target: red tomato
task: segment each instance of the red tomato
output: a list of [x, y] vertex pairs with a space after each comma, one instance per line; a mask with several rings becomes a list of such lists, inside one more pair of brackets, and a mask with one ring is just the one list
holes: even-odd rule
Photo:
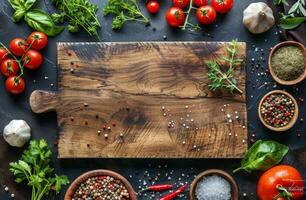
[[215, 10], [219, 13], [224, 14], [228, 12], [232, 9], [234, 2], [234, 0], [212, 0], [212, 8], [213, 6]]
[[20, 38], [16, 38], [14, 39], [10, 42], [9, 47], [10, 50], [14, 55], [19, 57], [23, 55], [27, 49], [28, 48], [28, 44], [24, 39]]
[[1, 71], [4, 76], [13, 76], [17, 74], [19, 70], [19, 66], [17, 62], [14, 60], [10, 58], [6, 59], [1, 63]]
[[146, 6], [148, 11], [149, 11], [149, 13], [153, 14], [158, 12], [160, 7], [158, 2], [154, 0], [152, 0], [148, 2]]
[[207, 5], [207, 0], [193, 0], [193, 4], [197, 7], [199, 7]]
[[13, 94], [18, 94], [22, 93], [25, 89], [25, 84], [24, 80], [20, 77], [16, 76], [12, 76], [8, 78], [5, 83], [5, 88], [6, 86], [7, 91]]
[[190, 0], [172, 0], [173, 3], [175, 7], [182, 8], [183, 9], [187, 7], [190, 3]]
[[166, 20], [169, 25], [173, 27], [178, 27], [183, 25], [185, 20], [185, 15], [183, 10], [179, 8], [175, 7], [171, 7], [171, 8], [167, 10], [166, 15]]
[[48, 39], [47, 37], [44, 33], [40, 32], [34, 32], [30, 34], [27, 40], [27, 41], [29, 45], [32, 44], [31, 48], [36, 50], [40, 50], [46, 47], [47, 43], [48, 43]]
[[208, 5], [207, 6], [203, 6], [197, 9], [196, 16], [198, 20], [201, 24], [207, 25], [213, 23], [215, 21], [216, 17], [216, 12], [213, 7], [212, 7]]
[[6, 57], [7, 59], [8, 54], [7, 50], [4, 48], [0, 48], [0, 64]]
[[270, 200], [274, 199], [279, 200], [283, 200], [287, 199], [286, 196], [280, 196], [277, 198], [274, 198], [279, 195], [281, 195], [279, 189], [281, 188], [287, 190], [293, 196], [292, 200], [298, 200], [302, 199], [304, 193], [303, 190], [304, 186], [303, 179], [300, 173], [296, 169], [291, 166], [287, 165], [279, 165], [270, 169], [263, 174], [260, 178], [257, 187], [257, 193], [259, 200]]
[[25, 55], [23, 60], [24, 64], [25, 67], [29, 69], [34, 70], [38, 68], [42, 64], [43, 58], [40, 52], [39, 52], [35, 50], [29, 50]]

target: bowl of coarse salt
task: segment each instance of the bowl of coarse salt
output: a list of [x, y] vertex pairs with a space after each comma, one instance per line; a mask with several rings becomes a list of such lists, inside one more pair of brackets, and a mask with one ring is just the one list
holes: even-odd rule
[[215, 169], [210, 169], [199, 174], [193, 181], [190, 187], [190, 199], [193, 200], [204, 200], [208, 199], [219, 200], [238, 200], [239, 195], [238, 191], [238, 187], [233, 177], [226, 172], [221, 170]]

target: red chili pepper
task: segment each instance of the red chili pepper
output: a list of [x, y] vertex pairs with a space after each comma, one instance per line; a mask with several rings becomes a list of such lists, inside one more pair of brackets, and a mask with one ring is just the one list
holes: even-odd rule
[[170, 189], [174, 186], [171, 185], [151, 185], [153, 186], [148, 186], [148, 187], [140, 191], [140, 192], [149, 191], [162, 191]]
[[173, 199], [183, 192], [187, 186], [187, 184], [184, 185], [180, 187], [180, 188], [173, 192], [161, 198], [160, 200], [171, 200]]

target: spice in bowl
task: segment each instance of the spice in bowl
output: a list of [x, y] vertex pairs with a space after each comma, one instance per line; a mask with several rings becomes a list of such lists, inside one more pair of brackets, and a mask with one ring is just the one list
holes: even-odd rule
[[292, 119], [293, 119], [295, 112], [295, 104], [292, 99], [292, 98], [285, 94], [279, 93], [272, 93], [264, 98], [261, 104], [260, 109], [260, 113], [262, 118], [267, 125], [277, 128], [283, 127], [289, 124]]
[[114, 178], [110, 176], [100, 176], [96, 177], [91, 177], [86, 180], [82, 183], [81, 183], [72, 196], [72, 200], [78, 200], [97, 199], [121, 200], [130, 200], [130, 196], [126, 187], [121, 181]]
[[301, 76], [302, 76], [305, 70], [306, 61], [303, 53], [301, 49], [296, 46], [292, 46], [288, 45], [290, 46], [283, 46], [277, 49], [273, 54], [271, 60], [271, 66], [273, 71], [278, 78], [285, 81], [292, 81], [297, 79]]
[[211, 175], [209, 176], [205, 176], [200, 180], [198, 182], [195, 189], [195, 195], [197, 199], [198, 200], [230, 200], [232, 196], [231, 191], [231, 186], [229, 182], [224, 178], [218, 175]]

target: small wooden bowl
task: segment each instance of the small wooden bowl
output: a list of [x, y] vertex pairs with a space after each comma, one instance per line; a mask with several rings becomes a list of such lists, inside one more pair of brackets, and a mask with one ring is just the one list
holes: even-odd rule
[[270, 73], [274, 80], [280, 84], [285, 85], [294, 85], [304, 80], [306, 76], [306, 63], [304, 69], [304, 73], [298, 78], [294, 80], [288, 81], [280, 79], [274, 72], [272, 66], [272, 57], [276, 50], [277, 50], [282, 47], [287, 46], [293, 46], [297, 47], [303, 52], [304, 58], [305, 60], [306, 58], [306, 49], [303, 44], [293, 41], [287, 41], [280, 43], [273, 47], [269, 55], [269, 57], [268, 64]]
[[[261, 100], [258, 107], [258, 114], [261, 122], [269, 129], [274, 131], [279, 132], [285, 131], [293, 127], [297, 120], [299, 112], [298, 105], [295, 99], [292, 95], [287, 92], [280, 90], [273, 90], [265, 95]], [[267, 96], [271, 95], [272, 94], [282, 94], [286, 95], [291, 98], [295, 106], [295, 109], [293, 117], [289, 123], [286, 126], [277, 128], [269, 125], [265, 122], [261, 114], [260, 109], [262, 104], [264, 100]]]
[[239, 196], [238, 189], [238, 187], [235, 180], [234, 179], [231, 175], [224, 171], [216, 169], [209, 169], [211, 170], [207, 170], [201, 173], [195, 178], [191, 184], [190, 189], [189, 196], [191, 200], [197, 200], [195, 193], [196, 187], [198, 183], [203, 177], [208, 176], [214, 175], [218, 175], [228, 181], [231, 186], [231, 193], [232, 195], [231, 200], [238, 200]]
[[74, 193], [78, 188], [80, 184], [87, 180], [87, 179], [91, 177], [102, 176], [110, 176], [114, 178], [115, 179], [119, 180], [124, 184], [128, 191], [130, 195], [130, 199], [133, 200], [137, 200], [135, 191], [134, 190], [130, 183], [121, 175], [115, 172], [108, 170], [94, 170], [83, 174], [76, 179], [75, 179], [66, 192], [64, 200], [71, 200]]

